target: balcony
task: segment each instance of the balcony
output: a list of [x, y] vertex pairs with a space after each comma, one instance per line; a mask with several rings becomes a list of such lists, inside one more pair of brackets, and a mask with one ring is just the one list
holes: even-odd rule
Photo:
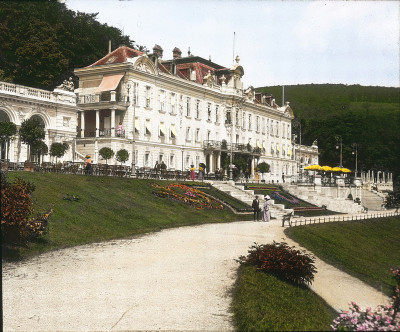
[[233, 143], [232, 146], [224, 140], [222, 141], [206, 140], [204, 141], [203, 142], [203, 147], [206, 151], [207, 150], [231, 151], [231, 147], [233, 152], [238, 153], [250, 154], [257, 155], [261, 155], [263, 149], [262, 149], [258, 147], [253, 147], [249, 144], [245, 144]]
[[[96, 136], [96, 131], [94, 130], [85, 130], [84, 133], [84, 138], [96, 138], [94, 137], [103, 138], [112, 138], [110, 137], [117, 138], [127, 138], [125, 131], [125, 130], [119, 131], [121, 130], [113, 129], [102, 129], [104, 130], [99, 130], [99, 136]], [[115, 133], [114, 134], [114, 135], [111, 134]]]
[[78, 105], [91, 104], [104, 104], [112, 102], [124, 104], [126, 107], [129, 102], [129, 99], [125, 96], [121, 94], [118, 94], [114, 91], [107, 91], [97, 94], [93, 94], [79, 95], [78, 98]]

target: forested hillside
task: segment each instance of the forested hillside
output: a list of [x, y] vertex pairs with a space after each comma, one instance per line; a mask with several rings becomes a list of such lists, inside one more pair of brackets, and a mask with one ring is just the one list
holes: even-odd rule
[[109, 40], [111, 40], [113, 49], [122, 44], [131, 47], [144, 48], [136, 45], [128, 36], [124, 36], [119, 29], [100, 23], [96, 20], [96, 14], [87, 14], [68, 10], [66, 6], [54, 0], [40, 1], [1, 1], [0, 10], [0, 80], [6, 81], [38, 88], [51, 89], [72, 75], [74, 69], [90, 65], [107, 54]]
[[[343, 162], [344, 166], [354, 170], [355, 166], [355, 157], [352, 146], [353, 142], [358, 145], [358, 169], [377, 169], [394, 171], [400, 176], [400, 88], [334, 84], [285, 85], [284, 92], [284, 101], [289, 101], [297, 120], [301, 121], [302, 143], [310, 144], [317, 138], [320, 151], [320, 164], [336, 166], [339, 162], [339, 154], [335, 147], [336, 143], [335, 136], [341, 136], [343, 144]], [[282, 86], [271, 86], [256, 89], [257, 91], [273, 95], [278, 103], [282, 103]], [[300, 125], [292, 130], [299, 136]]]

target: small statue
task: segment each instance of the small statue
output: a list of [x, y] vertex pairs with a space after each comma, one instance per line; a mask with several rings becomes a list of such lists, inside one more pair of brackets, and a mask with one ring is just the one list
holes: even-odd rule
[[60, 89], [73, 92], [74, 90], [74, 85], [72, 77], [70, 77], [68, 81], [66, 80], [63, 81], [63, 83], [56, 87], [59, 89]]

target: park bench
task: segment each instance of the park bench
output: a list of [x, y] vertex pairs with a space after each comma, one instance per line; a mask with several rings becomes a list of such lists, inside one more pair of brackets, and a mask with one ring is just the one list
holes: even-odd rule
[[290, 212], [290, 213], [283, 215], [282, 223], [282, 227], [284, 227], [285, 223], [286, 221], [291, 228], [292, 224], [291, 226], [291, 221], [292, 213], [294, 212]]

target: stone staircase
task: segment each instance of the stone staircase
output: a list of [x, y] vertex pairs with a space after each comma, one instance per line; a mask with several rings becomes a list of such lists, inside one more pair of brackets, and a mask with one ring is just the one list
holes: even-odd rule
[[326, 206], [328, 210], [344, 213], [359, 213], [364, 210], [363, 205], [359, 205], [352, 200], [346, 199], [351, 192], [348, 188], [342, 187], [339, 192], [332, 191], [329, 187], [313, 186], [299, 186], [295, 184], [285, 183], [286, 184], [281, 184], [286, 191], [295, 196], [303, 200], [320, 207], [324, 205]]
[[[256, 195], [255, 195], [253, 190], [245, 190], [243, 185], [239, 184], [237, 185], [232, 181], [222, 181], [218, 182], [214, 181], [212, 184], [214, 187], [247, 204], [251, 206], [254, 199]], [[283, 215], [289, 213], [293, 211], [292, 209], [285, 209], [283, 204], [275, 204], [273, 199], [271, 202], [271, 209], [270, 209], [272, 218], [281, 219]], [[258, 195], [260, 202], [261, 207], [264, 203], [264, 199], [262, 195]]]
[[369, 211], [378, 211], [382, 210], [382, 205], [384, 202], [384, 195], [381, 193], [364, 189], [362, 191], [362, 198], [361, 200], [364, 207], [368, 208]]

